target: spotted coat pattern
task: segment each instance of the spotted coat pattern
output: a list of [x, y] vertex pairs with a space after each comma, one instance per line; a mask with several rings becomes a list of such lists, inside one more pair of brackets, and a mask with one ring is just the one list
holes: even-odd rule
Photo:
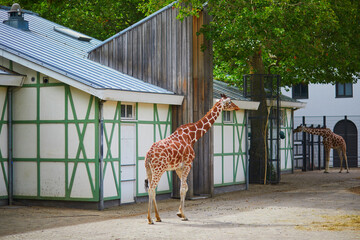
[[152, 204], [154, 206], [156, 221], [160, 222], [161, 220], [158, 213], [155, 196], [155, 189], [165, 171], [175, 170], [181, 181], [180, 194], [180, 203], [179, 212], [176, 214], [183, 220], [187, 220], [183, 211], [185, 198], [188, 187], [186, 180], [191, 169], [191, 165], [195, 157], [195, 153], [193, 147], [194, 143], [202, 137], [212, 126], [220, 114], [222, 110], [240, 110], [230, 99], [223, 95], [221, 99], [217, 101], [207, 114], [197, 122], [183, 125], [178, 128], [168, 137], [153, 144], [146, 155], [145, 164], [147, 175], [146, 185], [148, 183], [149, 202], [148, 213], [148, 224], [154, 224], [151, 218]]

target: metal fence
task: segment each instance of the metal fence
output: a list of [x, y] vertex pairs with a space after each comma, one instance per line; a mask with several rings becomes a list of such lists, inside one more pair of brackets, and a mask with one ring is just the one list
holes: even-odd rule
[[[294, 128], [301, 124], [312, 127], [326, 127], [331, 129], [335, 133], [341, 136], [345, 139], [347, 146], [347, 152], [349, 167], [358, 167], [360, 164], [360, 158], [359, 154], [360, 150], [360, 135], [358, 130], [360, 127], [360, 115], [352, 115], [350, 116], [298, 116], [294, 117]], [[325, 155], [322, 143], [322, 137], [305, 133], [294, 133], [294, 168], [300, 168], [304, 171], [324, 168]], [[330, 153], [330, 167], [340, 167], [340, 161], [337, 152], [333, 150]]]

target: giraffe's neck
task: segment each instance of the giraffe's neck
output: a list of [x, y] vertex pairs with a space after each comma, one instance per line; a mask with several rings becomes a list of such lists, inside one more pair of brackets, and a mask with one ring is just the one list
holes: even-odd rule
[[312, 128], [308, 128], [306, 127], [302, 130], [305, 132], [307, 132], [314, 135], [318, 135], [323, 136], [323, 137], [328, 135], [329, 131], [327, 128], [320, 129]]
[[204, 115], [201, 119], [194, 124], [196, 127], [196, 132], [194, 141], [196, 141], [200, 139], [212, 126], [213, 125], [220, 114], [222, 110], [221, 104], [222, 103], [218, 102], [208, 111], [208, 113]]

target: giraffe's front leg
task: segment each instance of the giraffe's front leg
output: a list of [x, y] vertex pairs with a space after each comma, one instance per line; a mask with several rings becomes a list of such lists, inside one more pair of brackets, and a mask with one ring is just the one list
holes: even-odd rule
[[330, 148], [326, 148], [325, 151], [325, 169], [324, 173], [329, 173], [329, 168], [330, 152]]
[[179, 210], [177, 214], [178, 217], [182, 218], [183, 221], [187, 221], [188, 220], [184, 213], [184, 206], [186, 194], [188, 189], [188, 184], [187, 186], [186, 180], [184, 184], [182, 180], [181, 184], [180, 193], [180, 203]]
[[181, 218], [183, 221], [187, 221], [188, 220], [184, 213], [184, 206], [186, 194], [188, 190], [188, 185], [186, 181], [188, 175], [190, 171], [191, 166], [187, 166], [182, 169], [175, 170], [177, 174], [181, 180], [180, 195], [180, 203], [179, 210], [177, 214], [177, 216]]

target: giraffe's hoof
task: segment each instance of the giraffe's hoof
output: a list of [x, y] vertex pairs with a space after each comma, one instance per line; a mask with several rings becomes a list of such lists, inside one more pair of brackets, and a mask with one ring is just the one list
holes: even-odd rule
[[185, 217], [185, 218], [180, 219], [183, 221], [188, 221], [188, 218]]
[[324, 173], [328, 174], [329, 172], [328, 171], [324, 171]]
[[156, 222], [161, 222], [163, 221], [159, 218], [160, 219], [156, 219]]
[[348, 170], [347, 173], [350, 173]]
[[148, 224], [150, 225], [154, 224], [153, 220], [148, 220]]
[[181, 212], [178, 212], [177, 215], [179, 218], [183, 218], [183, 216]]

